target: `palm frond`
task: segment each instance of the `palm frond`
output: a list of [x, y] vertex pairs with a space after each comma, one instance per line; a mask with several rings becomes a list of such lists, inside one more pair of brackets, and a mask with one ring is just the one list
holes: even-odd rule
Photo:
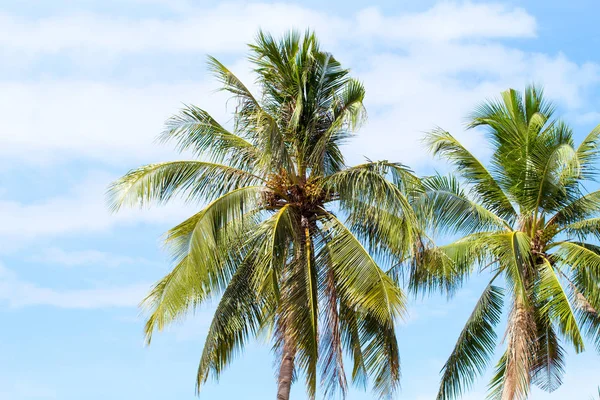
[[397, 389], [400, 377], [400, 365], [394, 327], [395, 320], [405, 313], [404, 295], [389, 276], [385, 274], [354, 235], [336, 218], [331, 214], [327, 214], [322, 218], [323, 230], [327, 238], [327, 244], [323, 248], [331, 262], [331, 271], [335, 279], [335, 288], [340, 304], [340, 319], [344, 344], [349, 350], [354, 360], [355, 364], [352, 376], [354, 381], [364, 382], [366, 375], [374, 375], [373, 388], [379, 397], [384, 398], [390, 395]]
[[359, 323], [360, 315], [352, 306], [343, 301], [343, 298], [339, 298], [339, 313], [341, 337], [343, 346], [346, 350], [348, 355], [353, 361], [353, 368], [351, 377], [353, 383], [365, 387], [368, 379], [368, 373], [366, 365], [365, 357]]
[[568, 143], [561, 143], [555, 146], [537, 146], [544, 150], [538, 151], [533, 151], [531, 156], [532, 162], [536, 164], [536, 176], [532, 184], [525, 185], [524, 190], [525, 193], [523, 197], [530, 200], [522, 203], [522, 205], [535, 212], [541, 209], [545, 212], [550, 212], [560, 209], [574, 199], [569, 194], [569, 185], [573, 183], [573, 178], [579, 175], [579, 166], [576, 157], [576, 150]]
[[373, 376], [373, 389], [377, 397], [381, 399], [387, 399], [392, 398], [394, 394], [399, 388], [399, 383], [401, 377], [399, 351], [393, 322], [387, 322], [383, 323], [370, 314], [365, 314], [362, 319], [359, 330], [364, 348], [363, 352], [366, 370]]
[[[528, 307], [528, 293], [531, 284], [528, 280], [527, 274], [530, 272], [525, 269], [531, 264], [532, 255], [530, 246], [531, 240], [525, 233], [518, 231], [494, 235], [490, 235], [487, 239], [487, 244], [502, 268], [511, 284], [511, 289], [520, 298], [523, 303], [523, 308]], [[522, 314], [520, 307], [517, 312]]]
[[507, 363], [507, 355], [508, 351], [505, 351], [499, 360], [495, 368], [495, 371], [489, 384], [488, 385], [488, 394], [485, 399], [492, 400], [498, 400], [502, 399], [502, 393], [503, 387], [505, 383], [505, 378]]
[[600, 191], [595, 191], [584, 195], [573, 201], [558, 211], [548, 220], [547, 225], [555, 224], [561, 227], [576, 222], [594, 217], [600, 213]]
[[159, 137], [160, 142], [176, 141], [178, 151], [192, 150], [197, 156], [207, 156], [213, 161], [239, 167], [243, 169], [254, 164], [259, 156], [259, 150], [248, 140], [229, 131], [222, 126], [204, 110], [192, 105], [186, 105], [179, 114], [172, 117], [167, 121], [165, 130]]
[[349, 304], [369, 314], [383, 323], [390, 323], [405, 312], [404, 295], [389, 276], [381, 269], [354, 235], [334, 216], [328, 213], [324, 218], [325, 229], [332, 238], [328, 245], [332, 266], [338, 285], [338, 292], [340, 297]]
[[539, 293], [540, 300], [543, 304], [540, 311], [544, 314], [548, 314], [549, 318], [553, 321], [557, 321], [562, 334], [572, 343], [577, 352], [583, 351], [584, 347], [583, 339], [578, 326], [574, 310], [573, 310], [570, 300], [550, 262], [545, 258], [540, 272]]
[[251, 276], [253, 272], [251, 263], [243, 263], [238, 269], [225, 290], [213, 317], [205, 342], [197, 373], [197, 389], [198, 393], [211, 374], [216, 380], [222, 371], [242, 349], [247, 340], [256, 334], [264, 321], [263, 305], [252, 289]]
[[[249, 187], [233, 191], [214, 201], [200, 212], [169, 231], [165, 241], [177, 263], [174, 269], [158, 283], [143, 302], [144, 307], [151, 312], [146, 325], [146, 341], [150, 342], [153, 331], [162, 329], [185, 314], [188, 310], [202, 303], [210, 296], [226, 287], [242, 258], [246, 235], [255, 222], [251, 215], [254, 210], [251, 199], [262, 193], [263, 187]], [[245, 220], [245, 214], [250, 214]]]
[[110, 208], [114, 211], [118, 211], [122, 206], [146, 206], [153, 202], [164, 204], [174, 196], [181, 195], [187, 200], [201, 199], [210, 200], [217, 198], [230, 191], [245, 186], [255, 185], [261, 182], [260, 178], [250, 173], [240, 169], [219, 164], [207, 162], [186, 160], [187, 161], [174, 161], [147, 165], [131, 171], [111, 185], [108, 190], [108, 199]]
[[579, 242], [559, 242], [552, 245], [550, 249], [554, 250], [553, 256], [554, 255], [559, 258], [561, 263], [568, 268], [575, 270], [584, 270], [591, 276], [598, 278], [600, 277], [600, 247], [592, 244]]
[[309, 398], [314, 399], [317, 388], [317, 373], [319, 353], [318, 332], [318, 318], [319, 314], [318, 299], [318, 273], [315, 258], [313, 239], [314, 232], [311, 232], [311, 227], [304, 220], [302, 232], [302, 255], [300, 259], [299, 276], [292, 280], [295, 284], [292, 301], [295, 305], [294, 320], [290, 322], [299, 351], [297, 355], [297, 367], [304, 371], [306, 378], [306, 385]]
[[592, 236], [600, 240], [600, 217], [596, 217], [574, 222], [563, 227], [562, 231], [569, 237], [573, 237], [577, 238], [582, 241], [587, 237]]
[[234, 121], [236, 132], [244, 132], [260, 151], [259, 163], [263, 169], [284, 168], [290, 173], [294, 172], [294, 165], [288, 150], [285, 139], [274, 116], [264, 109], [244, 84], [228, 69], [214, 57], [208, 57], [209, 69], [223, 85], [222, 89], [233, 94], [238, 103]]
[[295, 225], [300, 217], [297, 211], [291, 205], [286, 205], [280, 209], [256, 228], [253, 234], [256, 238], [257, 248], [257, 255], [254, 262], [256, 271], [254, 275], [254, 280], [253, 284], [261, 296], [267, 297], [274, 296], [279, 301], [281, 276], [284, 272], [284, 268], [294, 251], [300, 244], [300, 239]]
[[577, 308], [578, 319], [582, 327], [585, 327], [585, 333], [595, 344], [596, 348], [600, 353], [600, 317], [597, 312], [600, 308], [600, 287], [597, 285], [600, 280], [600, 247], [588, 243], [576, 242], [560, 242], [553, 245], [554, 252], [553, 255], [564, 269], [567, 269], [574, 278], [570, 281], [574, 299], [573, 301]]
[[467, 234], [494, 229], [505, 230], [511, 230], [510, 222], [505, 220], [483, 206], [470, 199], [460, 186], [458, 180], [453, 176], [430, 176], [422, 181], [426, 191], [416, 205], [424, 207], [422, 216], [423, 220], [432, 225], [433, 229], [442, 233], [453, 234], [459, 232]]
[[419, 228], [414, 211], [405, 191], [401, 190], [402, 186], [414, 188], [419, 185], [418, 180], [413, 174], [402, 165], [383, 161], [368, 163], [346, 169], [326, 178], [323, 183], [324, 190], [337, 194], [336, 200], [342, 210], [351, 216], [350, 224], [361, 238], [370, 238], [370, 249], [376, 252], [384, 246], [397, 257], [407, 254], [418, 233]]
[[473, 192], [479, 196], [484, 206], [490, 210], [497, 213], [502, 218], [510, 221], [517, 216], [510, 199], [495, 179], [479, 160], [474, 156], [457, 140], [449, 133], [440, 129], [436, 129], [427, 135], [425, 141], [433, 154], [445, 158], [457, 167], [457, 172], [465, 179], [474, 185]]
[[579, 268], [572, 272], [572, 280], [569, 279], [572, 295], [578, 316], [580, 326], [585, 329], [585, 334], [595, 345], [597, 352], [600, 353], [600, 314], [598, 310], [600, 310], [600, 287], [598, 284], [598, 278], [592, 273], [590, 274], [585, 268]]
[[578, 160], [580, 164], [580, 178], [588, 180], [595, 180], [597, 176], [597, 168], [595, 164], [600, 154], [600, 125], [598, 125], [589, 133], [579, 146], [576, 152]]
[[482, 234], [473, 234], [450, 244], [442, 246], [437, 246], [432, 242], [421, 239], [407, 262], [400, 263], [393, 267], [392, 271], [398, 278], [402, 278], [406, 281], [410, 291], [416, 294], [421, 293], [423, 294], [436, 291], [452, 294], [464, 281], [477, 264], [485, 262], [489, 256], [485, 248], [480, 245], [485, 243], [479, 239]]
[[[339, 148], [351, 135], [359, 126], [362, 121], [366, 118], [363, 103], [365, 92], [364, 86], [356, 80], [352, 79], [346, 81], [340, 93], [335, 95], [333, 102], [333, 111], [329, 128], [311, 140], [311, 145], [308, 151], [309, 155], [306, 161], [314, 173], [321, 173], [328, 175], [341, 171], [344, 165], [344, 160]], [[323, 123], [316, 119], [314, 123]]]
[[551, 318], [545, 310], [538, 309], [536, 316], [536, 324], [538, 331], [537, 336], [536, 353], [536, 357], [532, 366], [532, 383], [541, 389], [548, 392], [552, 392], [562, 385], [562, 379], [565, 369], [564, 352], [559, 339], [554, 329]]
[[442, 369], [443, 374], [437, 399], [442, 400], [458, 398], [467, 389], [472, 385], [476, 376], [482, 374], [495, 348], [496, 334], [494, 329], [501, 317], [503, 304], [503, 290], [490, 283], [483, 292], [459, 337], [452, 353]]
[[[338, 296], [334, 271], [330, 268], [324, 268], [321, 272], [322, 276], [320, 280], [322, 286], [319, 291], [321, 294], [321, 301], [324, 305], [322, 314], [327, 328], [322, 334], [320, 339], [319, 358], [322, 374], [321, 384], [324, 388], [324, 393], [326, 397], [335, 394], [337, 389], [339, 389], [342, 397], [345, 397], [347, 392], [347, 381], [343, 361], [343, 347], [344, 343], [343, 336], [342, 319], [340, 315], [340, 306]], [[318, 246], [316, 263], [329, 266], [331, 262], [325, 240]], [[326, 239], [323, 234], [322, 239]]]

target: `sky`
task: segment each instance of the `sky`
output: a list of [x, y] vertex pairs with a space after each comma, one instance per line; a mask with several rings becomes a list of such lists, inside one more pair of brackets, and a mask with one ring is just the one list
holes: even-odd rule
[[[194, 399], [194, 379], [212, 304], [198, 310], [192, 316], [155, 337], [150, 348], [143, 345], [143, 318], [137, 305], [154, 282], [169, 270], [169, 259], [161, 247], [161, 234], [196, 211], [199, 206], [174, 202], [168, 206], [110, 214], [103, 194], [111, 181], [138, 165], [184, 157], [155, 142], [165, 120], [187, 102], [206, 109], [226, 124], [233, 110], [205, 69], [206, 54], [215, 55], [250, 85], [254, 81], [244, 54], [259, 27], [276, 35], [290, 29], [315, 29], [325, 50], [330, 51], [365, 84], [368, 121], [344, 150], [350, 165], [366, 158], [403, 162], [422, 175], [448, 167], [432, 159], [420, 142], [424, 132], [438, 126], [450, 131], [483, 160], [490, 154], [481, 132], [463, 130], [466, 116], [474, 106], [510, 87], [520, 89], [532, 82], [542, 85], [580, 139], [600, 121], [600, 41], [596, 20], [600, 7], [598, 0], [481, 2], [381, 1], [224, 2], [176, 0], [6, 0], [0, 1], [0, 282], [0, 400]], [[403, 377], [398, 399], [417, 400], [434, 399], [441, 368], [488, 277], [475, 277], [449, 302], [438, 296], [410, 300], [408, 316], [398, 327]], [[262, 399], [276, 396], [274, 364], [269, 345], [263, 340], [251, 344], [220, 377], [205, 387], [200, 399]], [[569, 350], [564, 386], [549, 396], [534, 388], [531, 400], [588, 399], [600, 384], [600, 358], [589, 344], [587, 352], [577, 355]], [[492, 367], [462, 399], [483, 399]], [[348, 399], [371, 399], [371, 392], [353, 388]], [[306, 398], [300, 383], [292, 390], [294, 400]]]

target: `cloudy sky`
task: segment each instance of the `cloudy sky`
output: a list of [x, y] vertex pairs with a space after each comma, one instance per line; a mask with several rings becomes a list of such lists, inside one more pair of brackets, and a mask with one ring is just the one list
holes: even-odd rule
[[[464, 117], [475, 104], [509, 87], [522, 88], [529, 82], [541, 83], [581, 138], [600, 121], [600, 41], [596, 20], [600, 7], [596, 0], [476, 2], [392, 1], [317, 1], [261, 3], [172, 0], [21, 0], [0, 2], [0, 319], [0, 399], [125, 400], [194, 399], [194, 374], [210, 314], [210, 306], [159, 336], [148, 349], [143, 345], [142, 322], [137, 305], [149, 288], [170, 266], [160, 247], [160, 234], [193, 212], [195, 207], [179, 205], [109, 214], [103, 196], [110, 181], [139, 164], [171, 159], [179, 156], [153, 142], [165, 119], [185, 103], [196, 103], [226, 123], [231, 117], [225, 98], [214, 93], [215, 86], [205, 68], [205, 54], [215, 55], [246, 81], [253, 82], [244, 54], [258, 27], [276, 34], [292, 28], [315, 28], [325, 47], [366, 84], [369, 121], [345, 151], [350, 164], [368, 158], [402, 161], [422, 174], [447, 167], [432, 161], [419, 142], [424, 132], [438, 125], [448, 129], [484, 159], [489, 152], [479, 132], [463, 132]], [[411, 314], [399, 329], [403, 376], [401, 399], [418, 400], [433, 399], [440, 370], [485, 281], [485, 277], [472, 280], [450, 304], [441, 298], [411, 299]], [[218, 382], [207, 386], [201, 398], [263, 399], [275, 396], [274, 368], [268, 345], [261, 342], [251, 345]], [[564, 386], [551, 396], [534, 390], [532, 400], [589, 398], [600, 383], [600, 358], [589, 348], [587, 353], [569, 356]], [[488, 374], [464, 398], [483, 399]], [[350, 399], [369, 399], [370, 393], [357, 390], [350, 393]], [[304, 398], [301, 385], [297, 386], [294, 399]]]

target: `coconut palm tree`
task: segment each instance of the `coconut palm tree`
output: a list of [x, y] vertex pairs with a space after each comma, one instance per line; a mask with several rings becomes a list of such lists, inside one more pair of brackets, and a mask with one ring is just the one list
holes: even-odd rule
[[174, 142], [179, 150], [194, 153], [198, 159], [151, 164], [131, 171], [109, 187], [110, 201], [115, 211], [124, 206], [165, 203], [177, 195], [189, 200], [208, 204], [196, 214], [168, 231], [165, 242], [173, 255], [175, 265], [171, 272], [159, 281], [143, 303], [149, 313], [146, 330], [148, 344], [153, 334], [215, 296], [221, 296], [208, 332], [197, 374], [198, 391], [211, 375], [216, 378], [251, 339], [262, 333], [270, 338], [279, 363], [277, 399], [288, 399], [294, 376], [305, 377], [308, 396], [314, 399], [319, 379], [325, 394], [346, 393], [347, 380], [343, 364], [344, 351], [353, 362], [351, 377], [357, 383], [371, 377], [374, 390], [381, 396], [389, 396], [397, 387], [401, 375], [394, 322], [404, 312], [404, 294], [378, 265], [411, 250], [417, 224], [406, 194], [418, 181], [404, 165], [384, 161], [346, 167], [340, 147], [353, 133], [365, 116], [363, 106], [364, 88], [332, 55], [321, 50], [314, 34], [290, 33], [278, 41], [261, 31], [250, 48], [249, 61], [254, 65], [258, 97], [218, 60], [209, 57], [209, 68], [236, 103], [232, 129], [227, 129], [199, 107], [188, 106], [168, 121], [161, 140]]
[[491, 277], [459, 337], [455, 347], [443, 368], [438, 399], [455, 399], [472, 384], [476, 376], [483, 373], [495, 349], [497, 338], [495, 328], [502, 319], [503, 299], [508, 296], [510, 310], [504, 340], [506, 348], [497, 365], [495, 374], [489, 386], [491, 399], [526, 399], [532, 383], [550, 392], [560, 385], [565, 365], [563, 345], [568, 344], [578, 352], [583, 351], [585, 335], [600, 349], [600, 319], [597, 312], [600, 308], [600, 247], [588, 241], [600, 237], [600, 191], [587, 191], [584, 185], [597, 178], [600, 126], [596, 128], [576, 147], [571, 129], [553, 116], [554, 106], [545, 100], [541, 90], [532, 86], [522, 94], [512, 89], [502, 93], [500, 100], [484, 102], [470, 117], [469, 128], [482, 127], [494, 151], [487, 167], [448, 132], [438, 128], [426, 136], [426, 141], [432, 152], [456, 166], [456, 176], [434, 176], [424, 180], [425, 194], [419, 204], [425, 212], [429, 227], [458, 240], [439, 248], [425, 243], [415, 263], [423, 267], [415, 267], [410, 278], [412, 287], [426, 290], [441, 287], [450, 291], [458, 286], [472, 273], [490, 273]]

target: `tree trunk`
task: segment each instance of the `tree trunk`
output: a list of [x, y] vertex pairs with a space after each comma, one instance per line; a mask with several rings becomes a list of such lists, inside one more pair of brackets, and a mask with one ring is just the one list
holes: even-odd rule
[[279, 372], [278, 383], [277, 400], [289, 400], [294, 367], [295, 351], [292, 346], [288, 343], [288, 339], [286, 337], [283, 352], [282, 359]]
[[531, 310], [524, 303], [522, 299], [516, 298], [510, 318], [507, 334], [507, 356], [504, 377], [504, 385], [501, 400], [512, 400], [526, 398], [530, 388], [531, 370], [532, 360], [535, 354], [536, 336], [537, 328]]

